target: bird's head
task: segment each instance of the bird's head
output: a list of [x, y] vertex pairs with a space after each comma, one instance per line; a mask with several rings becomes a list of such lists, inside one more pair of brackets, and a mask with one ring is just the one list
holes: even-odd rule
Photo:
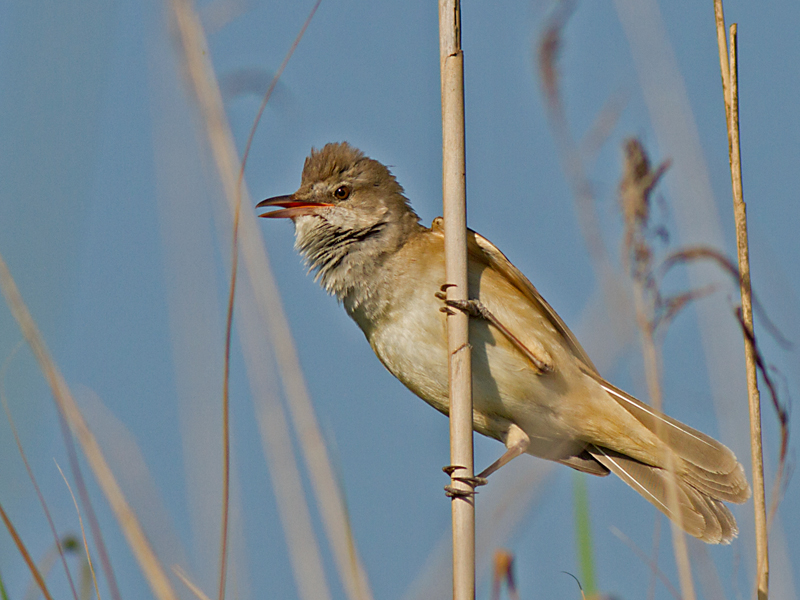
[[267, 199], [259, 203], [256, 208], [279, 208], [258, 216], [266, 218], [291, 218], [295, 226], [296, 246], [327, 289], [340, 295], [341, 287], [349, 287], [351, 278], [361, 269], [359, 263], [366, 261], [379, 261], [382, 254], [396, 250], [419, 225], [419, 218], [409, 205], [401, 186], [386, 166], [365, 156], [362, 152], [346, 143], [328, 143], [320, 150], [312, 150], [305, 162], [301, 185], [294, 194]]

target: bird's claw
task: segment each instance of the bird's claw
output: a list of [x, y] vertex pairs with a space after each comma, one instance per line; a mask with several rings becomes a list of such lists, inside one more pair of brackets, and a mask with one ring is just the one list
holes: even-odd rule
[[462, 483], [472, 488], [467, 490], [450, 485], [444, 487], [447, 497], [451, 498], [458, 497], [462, 498], [471, 497], [476, 494], [475, 488], [487, 484], [487, 480], [485, 477], [475, 476], [464, 477], [460, 476], [453, 476], [454, 472], [461, 469], [465, 469], [465, 467], [457, 465], [451, 465], [443, 467], [443, 471], [452, 477], [452, 481]]
[[478, 492], [474, 489], [479, 486], [486, 485], [488, 482], [486, 478], [474, 476], [476, 477], [452, 477], [453, 481], [459, 482], [465, 484], [471, 488], [467, 490], [450, 485], [445, 486], [444, 489], [447, 497], [452, 498], [456, 497], [465, 498], [475, 496]]
[[459, 300], [447, 298], [447, 289], [451, 287], [457, 287], [453, 283], [446, 283], [441, 286], [439, 291], [434, 294], [436, 298], [444, 302], [445, 307], [440, 308], [440, 311], [450, 315], [454, 314], [451, 308], [457, 309], [472, 317], [480, 317], [487, 318], [487, 311], [483, 304], [478, 300]]
[[448, 288], [452, 287], [456, 287], [456, 285], [451, 283], [446, 283], [441, 286], [439, 291], [434, 294], [437, 299], [445, 301], [447, 300], [447, 296], [446, 292]]
[[448, 485], [444, 487], [445, 493], [448, 498], [471, 498], [478, 493], [473, 489], [465, 490]]

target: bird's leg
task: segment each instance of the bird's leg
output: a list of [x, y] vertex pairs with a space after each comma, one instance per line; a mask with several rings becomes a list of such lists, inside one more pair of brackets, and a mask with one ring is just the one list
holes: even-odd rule
[[446, 289], [453, 284], [444, 284], [435, 296], [444, 302], [445, 306], [440, 309], [444, 313], [452, 314], [450, 307], [460, 310], [471, 317], [483, 319], [487, 321], [501, 332], [533, 365], [541, 374], [548, 373], [553, 371], [552, 359], [548, 356], [538, 356], [526, 346], [482, 303], [478, 299], [466, 300], [455, 300], [447, 299]]
[[518, 456], [525, 453], [530, 442], [530, 438], [520, 427], [515, 424], [511, 424], [508, 431], [505, 442], [507, 449], [505, 453], [497, 460], [477, 475], [475, 479], [482, 480], [481, 485], [485, 484], [488, 476], [495, 472]]
[[[474, 488], [488, 483], [487, 477], [527, 450], [530, 440], [529, 436], [516, 424], [511, 424], [507, 433], [505, 443], [507, 450], [501, 457], [476, 476], [470, 477], [453, 477], [453, 480], [464, 483], [471, 487], [471, 490], [462, 490], [451, 485], [445, 486], [445, 491], [448, 497], [468, 497], [476, 493]], [[443, 471], [452, 477], [453, 472], [464, 467], [452, 465], [443, 468]]]

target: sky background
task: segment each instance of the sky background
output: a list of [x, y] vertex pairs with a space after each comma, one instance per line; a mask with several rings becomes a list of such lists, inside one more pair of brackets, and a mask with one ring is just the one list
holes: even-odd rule
[[[219, 180], [173, 36], [167, 3], [129, 0], [33, 1], [0, 4], [0, 252], [164, 564], [181, 564], [207, 594], [215, 594], [220, 486], [220, 405], [230, 226]], [[623, 140], [637, 135], [655, 161], [673, 161], [658, 191], [656, 216], [671, 234], [667, 249], [702, 242], [735, 257], [726, 134], [712, 2], [616, 2], [578, 2], [565, 28], [558, 64], [571, 137], [583, 141], [607, 106], [620, 108], [601, 146], [583, 155], [595, 210], [612, 264], [619, 265], [621, 226], [616, 196]], [[448, 422], [386, 373], [344, 311], [312, 281], [295, 252], [290, 222], [258, 222], [306, 381], [345, 496], [355, 537], [376, 598], [405, 600], [448, 596], [450, 512], [441, 467], [449, 463]], [[554, 5], [535, 2], [463, 4], [466, 111], [468, 225], [494, 242], [525, 273], [577, 334], [605, 377], [646, 400], [642, 360], [623, 291], [608, 302], [581, 233], [571, 184], [562, 167], [537, 72], [536, 50]], [[247, 166], [246, 182], [253, 199], [242, 218], [252, 225], [257, 200], [295, 191], [309, 148], [344, 139], [390, 167], [425, 224], [441, 213], [441, 139], [437, 4], [323, 0], [264, 113]], [[784, 350], [755, 324], [784, 401], [798, 397], [800, 210], [795, 182], [800, 154], [799, 2], [754, 3], [728, 0], [726, 19], [739, 24], [741, 139], [754, 288], [763, 308], [796, 349]], [[723, 290], [679, 315], [664, 338], [663, 381], [666, 412], [724, 441], [750, 470], [741, 336], [730, 313], [737, 293], [716, 270], [698, 268], [673, 274], [666, 285], [673, 291], [717, 281]], [[523, 456], [497, 474], [477, 498], [481, 556], [503, 546], [514, 553], [521, 597], [577, 598], [574, 531], [572, 471]], [[298, 598], [258, 423], [266, 401], [251, 392], [247, 360], [236, 333], [232, 359], [233, 513], [229, 598]], [[263, 93], [311, 9], [311, 1], [221, 0], [199, 5], [235, 142], [242, 152]], [[72, 501], [53, 461], [68, 469], [53, 399], [8, 309], [0, 308], [0, 383], [29, 459], [61, 533], [80, 531]], [[645, 598], [654, 576], [614, 530], [650, 554], [657, 538], [659, 568], [677, 586], [667, 521], [619, 480], [587, 477], [599, 590], [624, 598]], [[742, 533], [728, 548], [689, 542], [704, 598], [750, 598], [754, 571], [752, 503], [733, 508]], [[0, 500], [34, 557], [42, 557], [53, 543], [5, 418], [0, 419]], [[772, 542], [773, 598], [795, 598], [800, 551], [797, 482], [789, 481]], [[88, 468], [85, 473], [124, 599], [152, 596]], [[30, 578], [5, 529], [0, 532], [0, 572], [12, 598], [22, 598]], [[306, 473], [302, 475], [333, 598], [343, 598]], [[774, 411], [765, 396], [764, 423], [768, 482], [774, 478], [778, 436]], [[278, 403], [284, 395], [275, 364], [281, 350], [268, 350], [258, 372]], [[476, 437], [475, 465], [479, 470], [502, 453], [498, 442]], [[490, 597], [485, 558], [481, 559], [477, 598]], [[53, 572], [51, 589], [58, 598], [69, 596], [63, 575]], [[237, 308], [237, 332], [263, 328]], [[660, 582], [654, 597], [672, 597]]]

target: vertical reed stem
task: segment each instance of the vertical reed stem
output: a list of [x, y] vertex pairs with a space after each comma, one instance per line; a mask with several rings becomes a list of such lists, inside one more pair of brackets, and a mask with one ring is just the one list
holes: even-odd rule
[[[448, 283], [454, 285], [447, 290], [448, 298], [466, 300], [468, 296], [466, 235], [466, 205], [463, 64], [463, 55], [460, 45], [460, 0], [439, 0], [440, 57], [442, 92], [443, 158], [443, 193], [446, 277]], [[451, 485], [456, 491], [452, 499], [453, 550], [453, 600], [472, 600], [475, 596], [475, 525], [473, 488], [459, 479], [473, 477], [471, 357], [468, 341], [468, 316], [459, 310], [447, 317], [449, 368], [451, 463], [455, 468], [451, 470]]]
[[745, 336], [745, 352], [750, 420], [750, 430], [757, 561], [757, 582], [758, 600], [767, 600], [769, 579], [768, 539], [764, 479], [760, 396], [757, 383], [757, 366], [754, 346], [751, 342], [753, 331], [753, 320], [746, 210], [743, 198], [739, 130], [737, 24], [732, 24], [730, 28], [730, 70], [729, 79], [730, 85], [728, 102], [730, 106], [728, 125], [734, 212], [736, 231], [742, 305], [742, 321], [751, 334]]

